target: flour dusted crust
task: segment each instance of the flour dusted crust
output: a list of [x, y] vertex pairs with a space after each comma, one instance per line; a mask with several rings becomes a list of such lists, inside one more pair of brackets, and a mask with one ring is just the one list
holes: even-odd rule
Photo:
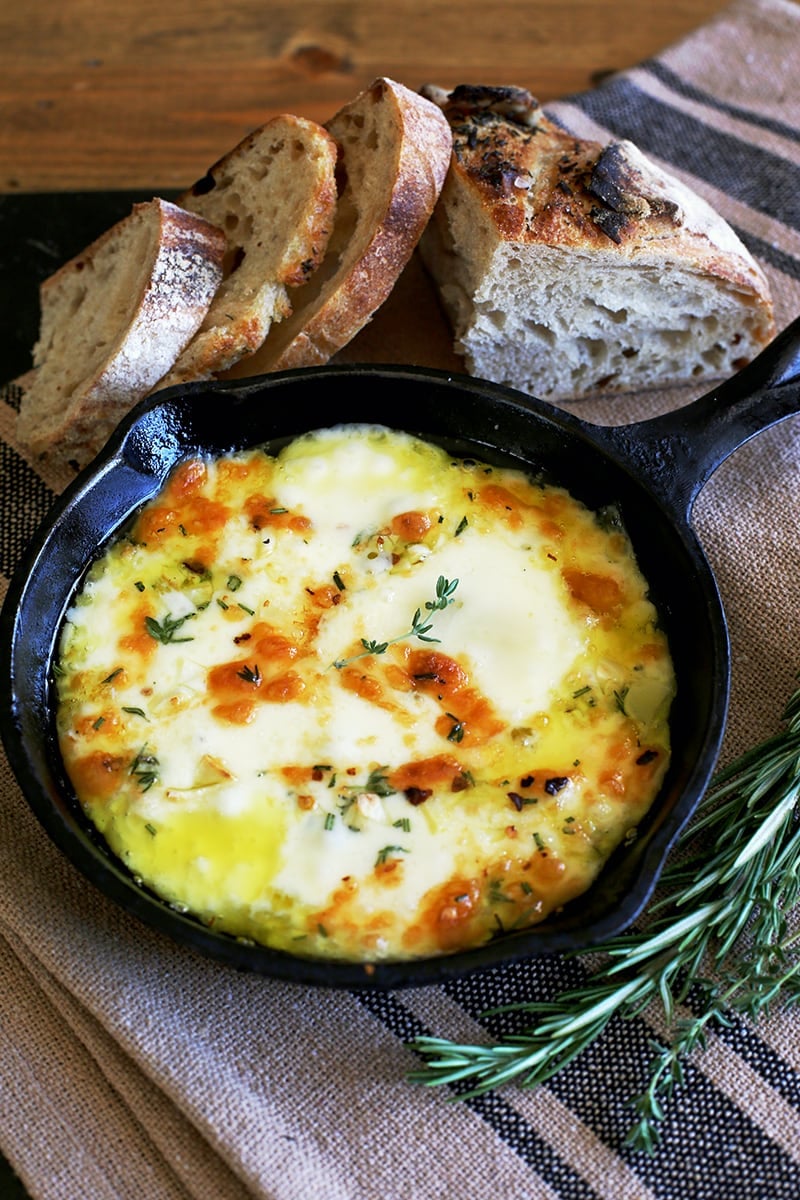
[[419, 247], [452, 322], [458, 349], [472, 373], [549, 399], [576, 399], [596, 390], [623, 391], [731, 375], [758, 352], [775, 333], [772, 305], [764, 273], [728, 224], [698, 195], [655, 165], [630, 141], [613, 141], [606, 145], [574, 137], [549, 121], [530, 93], [520, 89], [463, 86], [449, 93], [431, 85], [422, 92], [441, 106], [452, 127], [454, 147], [451, 166], [434, 216]]
[[17, 429], [19, 441], [32, 455], [58, 466], [82, 467], [96, 454], [123, 416], [142, 398], [149, 393], [198, 329], [221, 280], [226, 236], [211, 223], [161, 198], [143, 203], [45, 281], [40, 288], [40, 335], [33, 352], [33, 369], [20, 380], [23, 391]]
[[229, 373], [233, 377], [323, 363], [350, 341], [383, 303], [412, 254], [434, 208], [449, 165], [452, 142], [449, 125], [438, 106], [393, 80], [383, 77], [376, 80], [325, 124], [338, 145], [339, 194], [335, 225], [321, 269], [293, 298], [294, 311], [286, 320], [273, 327], [260, 350]]
[[332, 230], [336, 206], [335, 170], [337, 151], [334, 139], [318, 123], [286, 113], [272, 119], [243, 140], [188, 191], [179, 197], [179, 204], [225, 229], [228, 241], [225, 263], [225, 276], [200, 330], [162, 381], [161, 386], [211, 378], [253, 354], [261, 345], [273, 324], [286, 318], [292, 311], [291, 293], [305, 283], [321, 263]]

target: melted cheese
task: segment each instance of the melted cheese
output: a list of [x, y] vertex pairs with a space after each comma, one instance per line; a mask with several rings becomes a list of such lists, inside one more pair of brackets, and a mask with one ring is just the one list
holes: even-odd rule
[[292, 952], [357, 960], [427, 956], [478, 944], [503, 930], [532, 925], [589, 887], [612, 850], [632, 834], [657, 792], [669, 758], [668, 713], [675, 686], [668, 648], [628, 541], [560, 489], [540, 485], [516, 471], [452, 459], [439, 447], [371, 425], [323, 430], [296, 440], [274, 457], [260, 450], [181, 465], [122, 537], [93, 565], [67, 616], [60, 641], [58, 729], [63, 760], [85, 811], [133, 874], [167, 901], [219, 930]]

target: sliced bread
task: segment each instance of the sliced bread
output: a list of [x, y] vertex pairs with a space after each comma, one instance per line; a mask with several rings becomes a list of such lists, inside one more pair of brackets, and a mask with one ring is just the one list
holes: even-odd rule
[[274, 322], [283, 321], [293, 309], [290, 293], [305, 283], [321, 262], [333, 227], [336, 204], [335, 170], [337, 151], [333, 138], [317, 123], [294, 115], [279, 115], [253, 132], [210, 169], [206, 176], [178, 198], [178, 204], [223, 228], [228, 240], [223, 281], [198, 333], [164, 378], [159, 386], [209, 379], [251, 355], [259, 348]]
[[34, 456], [57, 466], [83, 467], [103, 445], [122, 417], [142, 398], [150, 392], [199, 328], [222, 278], [226, 236], [213, 225], [173, 204], [157, 198], [132, 207], [132, 212], [42, 283], [40, 290], [40, 335], [33, 351], [33, 369], [20, 380], [23, 391], [17, 426], [18, 441]]
[[519, 89], [464, 86], [449, 92], [433, 86], [421, 90], [445, 112], [454, 134], [452, 163], [433, 218], [421, 241], [420, 252], [452, 324], [456, 347], [470, 373], [552, 401], [579, 399], [599, 391], [622, 392], [729, 376], [757, 353], [775, 333], [772, 304], [766, 277], [734, 231], [700, 196], [659, 168], [627, 140], [602, 144], [573, 137], [548, 119], [529, 92]]
[[339, 193], [335, 226], [321, 268], [293, 295], [293, 314], [272, 328], [258, 351], [226, 374], [235, 377], [324, 363], [362, 329], [387, 297], [414, 250], [434, 208], [449, 165], [452, 143], [449, 125], [438, 106], [399, 83], [380, 77], [325, 123], [340, 148], [337, 174]]

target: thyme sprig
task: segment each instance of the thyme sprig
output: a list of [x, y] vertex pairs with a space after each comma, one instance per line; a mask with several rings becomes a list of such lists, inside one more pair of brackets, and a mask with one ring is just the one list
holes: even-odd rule
[[[432, 623], [418, 607], [414, 614], [410, 629], [395, 637], [383, 642], [362, 638], [361, 643], [364, 648], [363, 652], [349, 658], [337, 659], [333, 664], [338, 670], [365, 657], [384, 654], [389, 646], [412, 637], [428, 643], [438, 643], [440, 639], [430, 636]], [[437, 580], [435, 600], [425, 601], [425, 612], [430, 615], [447, 608], [453, 602], [455, 589], [458, 585], [459, 579], [450, 580], [440, 575]]]
[[194, 640], [191, 636], [176, 637], [176, 632], [189, 620], [197, 615], [193, 611], [181, 617], [174, 617], [170, 614], [165, 615], [161, 622], [150, 616], [145, 617], [145, 626], [150, 636], [164, 644], [186, 642]]
[[489, 1046], [457, 1044], [438, 1037], [419, 1037], [412, 1044], [425, 1062], [410, 1077], [427, 1085], [458, 1085], [457, 1096], [476, 1096], [514, 1080], [530, 1089], [550, 1079], [598, 1038], [613, 1018], [635, 1019], [653, 1002], [660, 1003], [669, 1033], [665, 1041], [651, 1040], [655, 1054], [647, 1087], [630, 1101], [637, 1119], [626, 1140], [631, 1148], [652, 1154], [658, 1143], [665, 1102], [683, 1081], [685, 1064], [693, 1052], [704, 1047], [710, 1030], [742, 1015], [755, 1019], [779, 1000], [788, 1005], [800, 1000], [800, 933], [790, 933], [787, 917], [800, 898], [800, 688], [791, 696], [784, 713], [784, 729], [719, 771], [662, 878], [659, 900], [651, 907], [645, 926], [627, 931], [590, 952], [603, 956], [603, 965], [580, 984], [547, 1001], [513, 1003], [483, 1015], [517, 1012], [531, 1018], [527, 1028]]

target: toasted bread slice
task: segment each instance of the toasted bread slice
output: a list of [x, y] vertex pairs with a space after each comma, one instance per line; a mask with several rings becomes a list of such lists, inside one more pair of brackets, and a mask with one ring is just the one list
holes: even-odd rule
[[159, 198], [132, 207], [132, 212], [42, 283], [40, 290], [40, 335], [33, 351], [33, 369], [19, 380], [23, 391], [17, 426], [18, 441], [33, 455], [60, 466], [83, 467], [101, 447], [122, 417], [155, 386], [198, 329], [221, 282], [226, 241], [223, 232], [205, 220]]
[[339, 146], [339, 199], [334, 229], [320, 270], [293, 296], [293, 314], [272, 328], [258, 352], [229, 371], [230, 378], [324, 363], [356, 335], [385, 300], [414, 250], [434, 208], [448, 168], [452, 143], [449, 125], [438, 106], [388, 78], [379, 78], [325, 124]]
[[734, 231], [702, 198], [651, 162], [629, 141], [614, 141], [606, 146], [574, 137], [551, 122], [528, 92], [521, 89], [461, 86], [450, 93], [432, 86], [422, 91], [441, 105], [454, 131], [453, 161], [434, 216], [420, 244], [420, 254], [435, 282], [469, 372], [549, 400], [573, 400], [599, 391], [620, 392], [726, 377], [758, 353], [774, 334], [773, 310], [766, 277]]
[[208, 171], [207, 175], [177, 199], [182, 206], [224, 229], [228, 240], [224, 279], [199, 331], [159, 386], [211, 378], [251, 355], [259, 348], [274, 322], [284, 320], [292, 310], [290, 292], [306, 282], [320, 264], [333, 227], [336, 204], [335, 170], [337, 151], [333, 138], [317, 123], [294, 115], [278, 115], [253, 132]]

